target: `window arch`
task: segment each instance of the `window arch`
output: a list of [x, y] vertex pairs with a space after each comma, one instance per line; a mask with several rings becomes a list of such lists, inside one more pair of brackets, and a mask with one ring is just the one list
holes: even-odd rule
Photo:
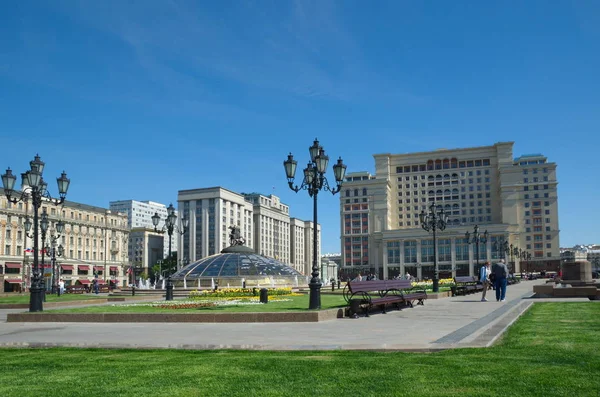
[[351, 193], [349, 189], [348, 188], [345, 192], [346, 197], [350, 197]]
[[436, 178], [432, 175], [429, 175], [428, 177], [428, 181], [432, 181]]
[[443, 169], [449, 169], [450, 167], [450, 162], [448, 158], [444, 158], [446, 159], [443, 159]]
[[458, 194], [459, 193], [458, 189], [454, 188], [453, 190], [452, 188], [452, 194], [455, 195], [453, 194]]
[[436, 176], [436, 180], [441, 181], [443, 177], [441, 177], [443, 176], [439, 174], [437, 175]]
[[354, 189], [354, 196], [358, 196], [359, 194], [359, 193], [358, 189]]
[[436, 193], [438, 195], [442, 195], [443, 194], [442, 190], [437, 190]]
[[445, 189], [444, 192], [445, 195], [450, 195], [451, 193], [449, 189]]
[[367, 194], [367, 189], [365, 188], [363, 188], [363, 192], [362, 192], [365, 197]]
[[455, 203], [454, 205], [453, 203], [453, 210], [458, 210], [459, 209], [459, 205]]

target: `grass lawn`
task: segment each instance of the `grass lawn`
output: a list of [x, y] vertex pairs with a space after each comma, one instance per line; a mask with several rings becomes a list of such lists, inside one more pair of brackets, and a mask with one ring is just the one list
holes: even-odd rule
[[600, 327], [600, 305], [595, 303], [537, 303], [508, 332], [500, 343], [492, 348], [451, 350], [437, 353], [387, 353], [352, 351], [314, 352], [193, 351], [175, 350], [27, 349], [0, 349], [0, 395], [7, 396], [304, 396], [520, 396], [598, 396], [600, 391], [600, 345], [598, 334]]
[[[146, 313], [197, 313], [220, 312], [274, 312], [297, 311], [308, 311], [309, 299], [308, 294], [302, 296], [280, 297], [286, 299], [291, 299], [291, 301], [281, 302], [273, 302], [272, 299], [277, 299], [277, 297], [269, 297], [270, 301], [268, 304], [218, 306], [214, 307], [187, 309], [169, 309], [157, 307], [145, 306], [129, 306], [132, 305], [143, 305], [143, 303], [130, 302], [125, 305], [121, 304], [97, 306], [55, 310], [49, 310], [43, 313]], [[321, 294], [321, 309], [325, 309], [348, 306], [343, 297], [338, 295], [327, 295]]]
[[[105, 299], [108, 297], [106, 294], [102, 295], [90, 294], [63, 294], [59, 297], [55, 294], [46, 294], [46, 302], [56, 302], [75, 301], [95, 299]], [[0, 304], [28, 304], [30, 300], [30, 295], [19, 295], [17, 296], [10, 296], [0, 297]]]

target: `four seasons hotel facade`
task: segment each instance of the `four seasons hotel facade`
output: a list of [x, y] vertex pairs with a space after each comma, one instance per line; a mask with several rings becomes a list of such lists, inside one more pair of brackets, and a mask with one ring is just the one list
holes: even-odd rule
[[[441, 278], [476, 274], [478, 250], [480, 263], [505, 258], [512, 271], [558, 270], [560, 264], [556, 166], [539, 153], [513, 157], [513, 142], [502, 142], [489, 146], [404, 154], [375, 154], [375, 175], [365, 172], [348, 173], [340, 197], [342, 266], [341, 273], [347, 277], [360, 273], [372, 272], [385, 279], [408, 273], [419, 278], [432, 278], [434, 272], [432, 236], [419, 225], [419, 213], [434, 203], [448, 214], [449, 221], [445, 230], [437, 233], [437, 259]], [[481, 234], [488, 232], [487, 241], [479, 244], [479, 249], [465, 238], [465, 232], [473, 233], [476, 224]], [[507, 253], [501, 248], [505, 240], [514, 249]], [[530, 260], [521, 259], [526, 255], [515, 255], [516, 251], [531, 255]]]

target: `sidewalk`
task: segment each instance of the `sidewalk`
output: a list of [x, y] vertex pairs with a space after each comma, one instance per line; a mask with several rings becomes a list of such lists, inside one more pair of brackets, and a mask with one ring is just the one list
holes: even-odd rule
[[[433, 351], [459, 347], [481, 347], [491, 345], [536, 299], [523, 299], [532, 295], [533, 285], [544, 283], [545, 280], [524, 281], [507, 289], [507, 302], [495, 302], [494, 291], [488, 291], [489, 302], [480, 302], [480, 294], [426, 301], [425, 305], [399, 311], [390, 311], [386, 314], [375, 314], [368, 318], [353, 319], [347, 318], [315, 323], [109, 323], [0, 323], [0, 347], [19, 346], [41, 347], [48, 346], [118, 348], [237, 349], [264, 350], [378, 350]], [[19, 310], [0, 310], [0, 321], [6, 321], [6, 312], [15, 312]], [[586, 301], [588, 299], [568, 299]]]

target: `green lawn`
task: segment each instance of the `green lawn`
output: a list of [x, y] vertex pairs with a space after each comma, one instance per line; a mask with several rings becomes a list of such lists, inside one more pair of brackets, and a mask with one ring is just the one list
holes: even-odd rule
[[[56, 302], [75, 301], [95, 299], [105, 299], [109, 296], [106, 294], [102, 295], [90, 294], [63, 294], [59, 297], [55, 294], [46, 294], [46, 302]], [[0, 304], [28, 304], [30, 300], [30, 295], [16, 295], [14, 296], [10, 296], [0, 297]]]
[[598, 396], [600, 392], [600, 304], [591, 303], [538, 303], [515, 324], [499, 344], [491, 348], [452, 350], [436, 353], [387, 353], [352, 351], [312, 352], [192, 351], [176, 350], [22, 349], [0, 349], [0, 395], [5, 396], [311, 396], [519, 396]]
[[[129, 305], [138, 305], [134, 302], [130, 302], [125, 305], [120, 304], [97, 306], [45, 311], [44, 313], [151, 313], [197, 313], [220, 312], [271, 312], [294, 311], [307, 311], [309, 306], [308, 295], [301, 296], [281, 297], [285, 299], [292, 299], [288, 302], [275, 302], [271, 301], [267, 304], [245, 305], [235, 305], [188, 309], [166, 309], [158, 307], [142, 306], [141, 302], [138, 307]], [[322, 309], [326, 309], [347, 306], [343, 297], [338, 295], [323, 295], [321, 297], [321, 305]], [[270, 297], [270, 300], [278, 298], [276, 297]]]

